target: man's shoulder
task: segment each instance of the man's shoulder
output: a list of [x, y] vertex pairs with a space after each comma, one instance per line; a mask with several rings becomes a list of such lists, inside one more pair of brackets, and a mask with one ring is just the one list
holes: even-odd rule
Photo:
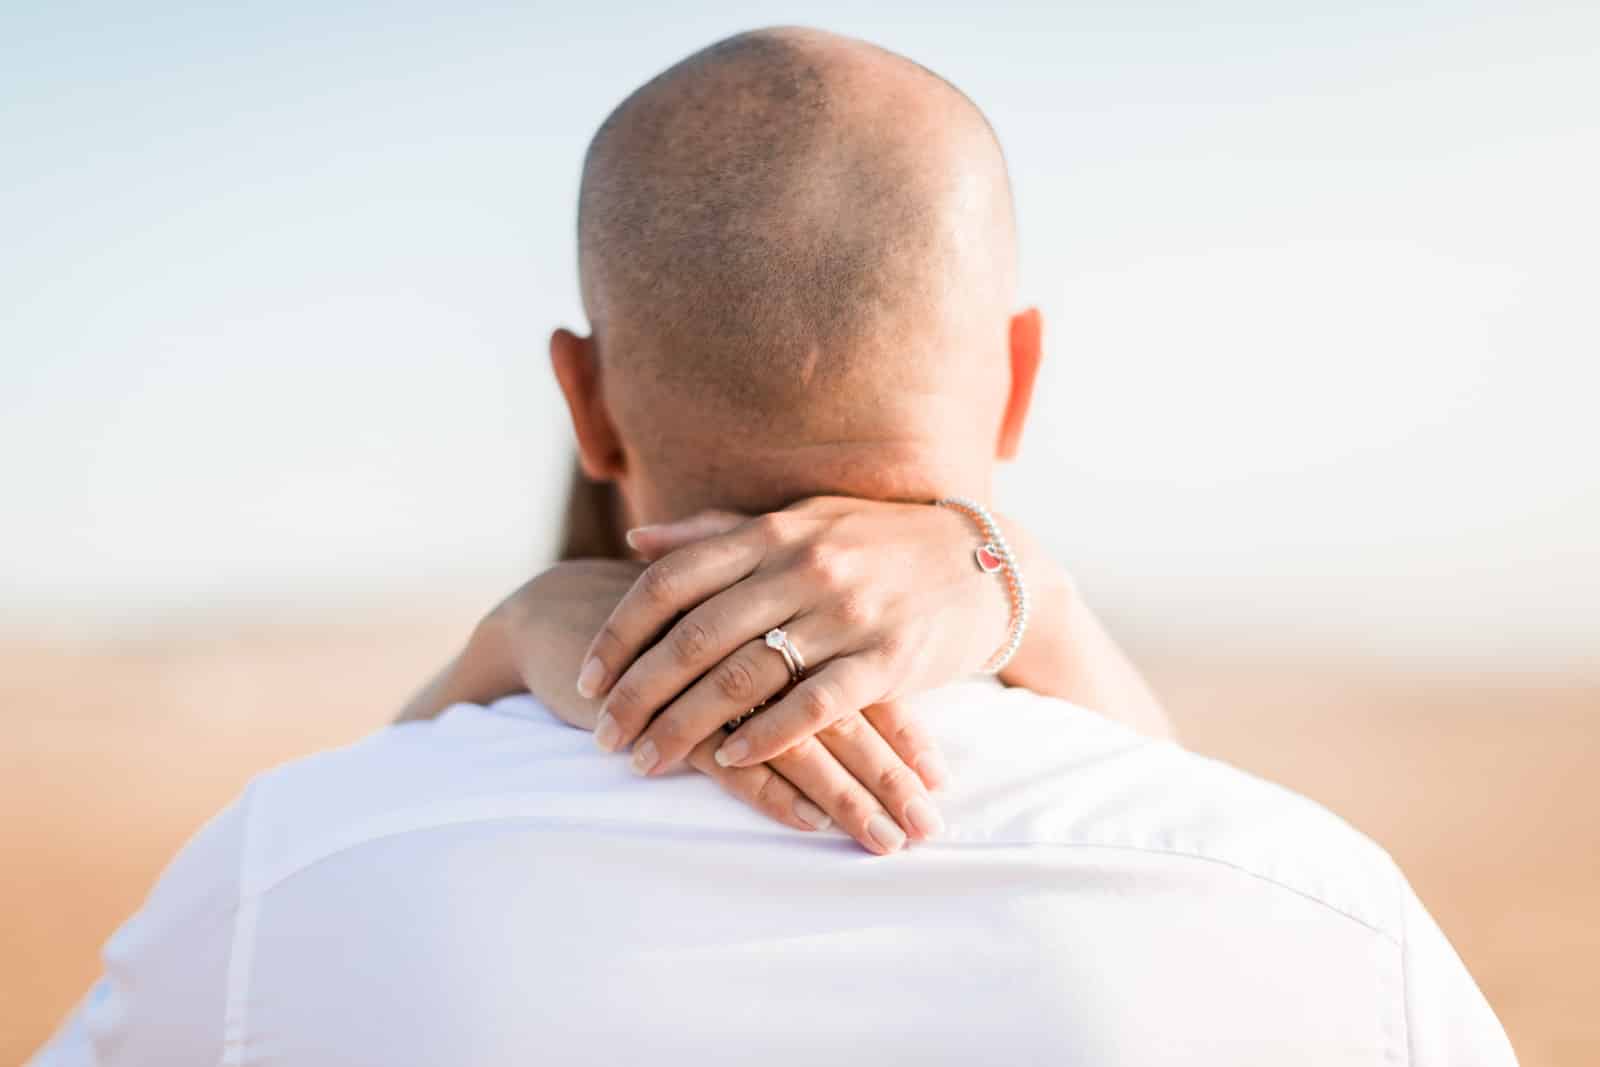
[[324, 858], [376, 839], [492, 819], [529, 818], [574, 807], [569, 800], [582, 790], [596, 750], [584, 732], [566, 726], [528, 697], [485, 706], [455, 706], [433, 720], [386, 726], [357, 741], [280, 764], [254, 777], [240, 801], [247, 827], [246, 882], [258, 890]]
[[1020, 690], [952, 689], [938, 693], [926, 708], [930, 726], [952, 759], [954, 786], [943, 802], [955, 841], [994, 845], [1028, 843], [1039, 847], [1120, 850], [1167, 857], [1175, 864], [1217, 865], [1306, 897], [1398, 941], [1404, 881], [1389, 854], [1363, 833], [1311, 799], [1217, 760], [1145, 737], [1083, 708]]
[[[1398, 939], [1403, 880], [1382, 848], [1331, 812], [1303, 796], [1215, 760], [1138, 735], [1094, 712], [1027, 692], [974, 681], [918, 697], [918, 708], [951, 764], [951, 782], [938, 798], [947, 822], [946, 834], [917, 850], [968, 850], [1012, 846], [1041, 850], [1102, 850], [1158, 857], [1171, 869], [1203, 864], [1299, 894], [1389, 937]], [[737, 848], [738, 830], [770, 836], [772, 825], [692, 771], [639, 781], [628, 772], [626, 761], [599, 752], [586, 733], [563, 724], [526, 694], [487, 706], [461, 705], [432, 722], [389, 727], [354, 744], [281, 765], [253, 782], [246, 882], [263, 887], [336, 853], [384, 837], [490, 821], [519, 821], [532, 826], [653, 832], [690, 826], [736, 832], [718, 837]]]
[[653, 833], [663, 827], [698, 825], [727, 830], [772, 829], [765, 817], [725, 796], [707, 778], [686, 769], [643, 781], [630, 773], [627, 761], [598, 750], [588, 732], [568, 726], [531, 696], [522, 694], [487, 705], [457, 704], [433, 720], [388, 726], [352, 744], [289, 761], [255, 777], [240, 805], [247, 814], [246, 884], [259, 890], [339, 853], [382, 839], [489, 823], [519, 823], [531, 829]]

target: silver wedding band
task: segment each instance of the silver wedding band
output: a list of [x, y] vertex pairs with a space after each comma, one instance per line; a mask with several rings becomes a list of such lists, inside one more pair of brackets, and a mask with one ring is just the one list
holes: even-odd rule
[[805, 672], [805, 661], [785, 631], [780, 628], [774, 628], [765, 635], [766, 644], [782, 655], [789, 673], [791, 682], [798, 682]]
[[[789, 674], [791, 684], [798, 682], [803, 676], [806, 668], [804, 659], [784, 630], [775, 627], [765, 635], [765, 643], [782, 656]], [[750, 708], [724, 724], [724, 731], [731, 733], [752, 716], [767, 706], [765, 702], [755, 707]]]

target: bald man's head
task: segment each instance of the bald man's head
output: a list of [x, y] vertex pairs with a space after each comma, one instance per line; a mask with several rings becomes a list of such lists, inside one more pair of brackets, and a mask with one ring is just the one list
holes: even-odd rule
[[585, 159], [579, 206], [580, 273], [585, 306], [594, 329], [594, 354], [617, 429], [647, 461], [665, 465], [738, 426], [796, 447], [918, 430], [905, 424], [938, 407], [935, 394], [965, 395], [991, 447], [1000, 413], [1015, 279], [1015, 237], [1009, 181], [998, 143], [982, 113], [952, 85], [910, 60], [858, 41], [812, 30], [780, 28], [739, 34], [685, 58], [635, 91], [602, 123]]

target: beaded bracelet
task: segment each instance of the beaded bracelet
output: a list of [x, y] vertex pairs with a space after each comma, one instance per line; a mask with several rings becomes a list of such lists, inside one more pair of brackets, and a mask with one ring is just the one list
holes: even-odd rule
[[1005, 643], [982, 668], [984, 673], [995, 674], [1005, 668], [1020, 647], [1027, 627], [1029, 612], [1029, 598], [1021, 573], [1004, 535], [988, 510], [973, 500], [963, 497], [951, 497], [937, 500], [936, 505], [958, 511], [971, 519], [979, 526], [985, 542], [976, 549], [974, 554], [978, 567], [986, 573], [1003, 573], [1011, 606], [1010, 629]]

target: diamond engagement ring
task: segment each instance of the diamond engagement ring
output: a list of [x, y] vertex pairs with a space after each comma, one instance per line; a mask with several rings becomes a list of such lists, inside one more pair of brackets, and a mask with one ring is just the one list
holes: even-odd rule
[[765, 635], [766, 645], [782, 654], [792, 682], [798, 681], [805, 672], [805, 661], [784, 630], [775, 627]]
[[[805, 661], [784, 630], [775, 628], [766, 633], [764, 638], [766, 645], [779, 653], [783, 658], [790, 677], [791, 686], [803, 677], [806, 668]], [[724, 724], [723, 728], [725, 732], [732, 733], [742, 724], [767, 706], [768, 701], [746, 710]]]

